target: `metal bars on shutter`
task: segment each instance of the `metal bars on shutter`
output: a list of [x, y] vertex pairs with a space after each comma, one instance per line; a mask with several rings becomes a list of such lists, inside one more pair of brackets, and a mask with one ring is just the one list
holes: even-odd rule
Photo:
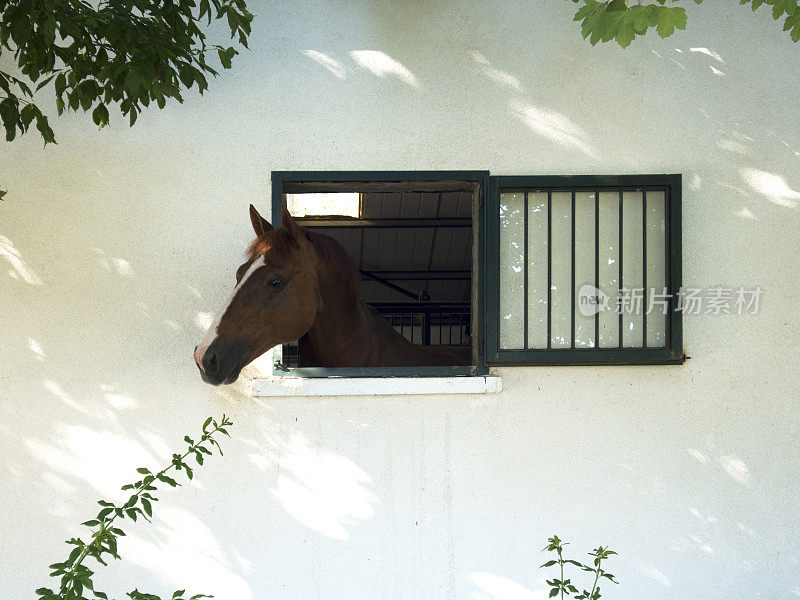
[[680, 285], [680, 199], [681, 179], [679, 175], [600, 177], [490, 177], [490, 196], [494, 201], [488, 209], [489, 252], [487, 286], [487, 331], [488, 361], [499, 364], [682, 363], [682, 328], [676, 295]]

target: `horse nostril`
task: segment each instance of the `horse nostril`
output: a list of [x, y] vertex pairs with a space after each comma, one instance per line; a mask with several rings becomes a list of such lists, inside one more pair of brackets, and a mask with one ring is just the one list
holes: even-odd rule
[[219, 366], [216, 354], [212, 348], [208, 348], [202, 360], [203, 368], [207, 374], [213, 376], [217, 374]]

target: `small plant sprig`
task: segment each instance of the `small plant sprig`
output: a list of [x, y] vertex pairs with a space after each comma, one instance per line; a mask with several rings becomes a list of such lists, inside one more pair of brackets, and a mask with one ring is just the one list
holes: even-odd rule
[[[560, 578], [546, 581], [551, 589], [549, 595], [550, 599], [560, 594], [561, 600], [566, 596], [574, 595], [575, 600], [597, 600], [602, 597], [598, 583], [601, 577], [605, 578], [614, 583], [618, 583], [612, 574], [602, 568], [602, 562], [617, 553], [605, 547], [600, 546], [589, 553], [593, 560], [593, 566], [586, 565], [574, 560], [563, 558], [563, 547], [568, 544], [555, 536], [548, 538], [548, 543], [542, 551], [556, 552], [558, 558], [546, 562], [539, 568], [545, 568], [559, 565], [560, 571]], [[580, 591], [569, 579], [564, 579], [564, 566], [568, 562], [584, 571], [594, 573], [594, 580], [590, 591], [585, 589]]]
[[[95, 589], [92, 578], [94, 571], [83, 564], [85, 559], [92, 558], [103, 566], [107, 565], [104, 555], [118, 560], [122, 557], [117, 552], [117, 538], [126, 534], [114, 523], [118, 519], [130, 519], [135, 522], [139, 516], [150, 522], [152, 517], [152, 503], [159, 499], [152, 494], [157, 490], [155, 483], [160, 482], [176, 487], [181, 485], [167, 474], [171, 470], [184, 471], [189, 480], [193, 479], [193, 471], [187, 461], [192, 455], [198, 466], [204, 465], [204, 457], [212, 454], [209, 446], [215, 446], [222, 456], [222, 449], [214, 436], [219, 433], [229, 436], [227, 429], [232, 423], [224, 414], [220, 422], [210, 417], [203, 422], [201, 438], [196, 442], [188, 436], [183, 437], [189, 447], [182, 453], [173, 454], [171, 464], [155, 474], [143, 466], [136, 471], [144, 476], [141, 480], [125, 485], [120, 489], [133, 492], [126, 502], [118, 506], [102, 499], [97, 503], [102, 507], [96, 517], [82, 524], [93, 529], [89, 543], [79, 538], [71, 538], [66, 543], [74, 547], [65, 561], [50, 565], [52, 577], [60, 577], [60, 585], [57, 592], [45, 587], [36, 590], [37, 600], [91, 600], [84, 594], [90, 591], [94, 599], [109, 600], [108, 594]], [[126, 595], [132, 600], [162, 600], [158, 596], [141, 592], [136, 589]], [[187, 598], [183, 589], [172, 594], [171, 600], [193, 600], [212, 597], [201, 593]]]

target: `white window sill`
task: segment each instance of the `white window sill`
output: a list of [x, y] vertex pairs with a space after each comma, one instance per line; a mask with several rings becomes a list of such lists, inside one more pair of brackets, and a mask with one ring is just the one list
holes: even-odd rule
[[488, 376], [440, 377], [351, 377], [311, 378], [287, 377], [270, 377], [255, 379], [252, 385], [252, 395], [258, 397], [350, 396], [409, 395], [493, 394], [502, 391], [501, 377], [494, 375]]

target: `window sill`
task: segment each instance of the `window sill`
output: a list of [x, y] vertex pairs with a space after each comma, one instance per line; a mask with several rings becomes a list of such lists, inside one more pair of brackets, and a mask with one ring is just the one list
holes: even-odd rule
[[297, 377], [270, 377], [255, 379], [252, 385], [252, 395], [258, 397], [349, 396], [412, 395], [493, 394], [502, 391], [501, 377], [494, 375], [487, 376], [451, 377], [388, 377], [384, 378], [366, 377], [301, 378]]

